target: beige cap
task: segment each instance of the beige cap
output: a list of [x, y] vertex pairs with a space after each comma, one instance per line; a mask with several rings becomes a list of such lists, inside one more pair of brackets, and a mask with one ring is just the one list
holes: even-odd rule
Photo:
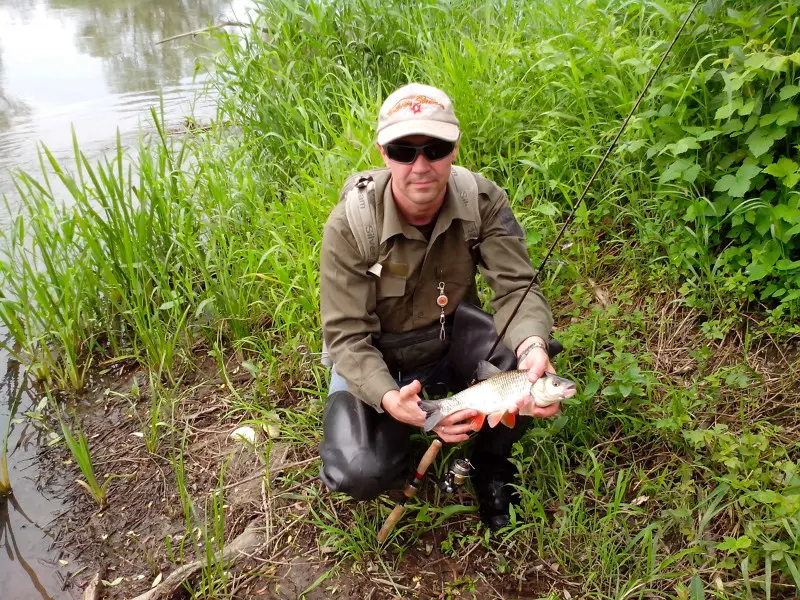
[[460, 135], [459, 123], [450, 100], [444, 92], [434, 87], [416, 83], [412, 83], [402, 87], [391, 94], [385, 101], [380, 110], [378, 121], [378, 144], [383, 145], [402, 137], [412, 135], [426, 135], [448, 141], [457, 141]]

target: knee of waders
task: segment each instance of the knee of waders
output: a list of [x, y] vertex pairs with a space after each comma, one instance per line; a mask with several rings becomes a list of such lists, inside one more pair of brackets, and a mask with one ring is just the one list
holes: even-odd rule
[[345, 493], [357, 500], [373, 499], [392, 487], [397, 474], [394, 457], [384, 457], [385, 445], [380, 431], [386, 424], [381, 422], [389, 416], [382, 415], [356, 398], [351, 392], [339, 391], [329, 396], [323, 418], [323, 438], [320, 448], [321, 466], [320, 479], [331, 490]]

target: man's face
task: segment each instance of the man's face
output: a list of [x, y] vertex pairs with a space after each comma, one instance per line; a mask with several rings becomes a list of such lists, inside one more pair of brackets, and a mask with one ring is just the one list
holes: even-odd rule
[[[384, 162], [391, 171], [392, 179], [392, 190], [396, 200], [402, 206], [421, 211], [434, 207], [438, 210], [437, 202], [440, 205], [444, 197], [452, 166], [457, 154], [457, 143], [452, 152], [438, 160], [431, 161], [423, 153], [419, 153], [413, 163], [406, 164], [390, 159], [384, 147], [379, 146]], [[414, 135], [395, 140], [391, 143], [407, 145], [421, 145], [441, 141], [435, 138], [423, 135]]]

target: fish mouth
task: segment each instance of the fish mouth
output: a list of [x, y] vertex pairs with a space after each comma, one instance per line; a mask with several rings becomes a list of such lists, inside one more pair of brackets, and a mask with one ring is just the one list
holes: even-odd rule
[[577, 393], [577, 389], [575, 384], [571, 384], [567, 386], [566, 385], [563, 391], [564, 395], [564, 398], [572, 398]]

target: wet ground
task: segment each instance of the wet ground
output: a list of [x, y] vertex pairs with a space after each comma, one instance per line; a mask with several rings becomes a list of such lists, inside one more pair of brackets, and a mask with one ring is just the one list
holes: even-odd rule
[[[117, 129], [125, 145], [137, 143], [141, 126], [147, 129], [149, 110], [162, 104], [167, 127], [179, 127], [188, 115], [202, 121], [213, 115], [213, 98], [197, 97], [204, 84], [203, 68], [196, 72], [196, 65], [211, 56], [214, 49], [191, 36], [162, 44], [158, 41], [229, 19], [246, 21], [248, 1], [240, 0], [43, 0], [0, 0], [0, 194], [8, 201], [0, 209], [0, 227], [6, 228], [18, 206], [12, 175], [16, 168], [35, 173], [39, 164], [39, 143], [44, 143], [58, 159], [70, 163], [73, 127], [83, 151], [92, 160], [115, 146]], [[9, 429], [10, 476], [15, 494], [9, 501], [0, 501], [0, 588], [3, 599], [70, 598], [69, 590], [62, 590], [64, 576], [77, 570], [70, 556], [53, 549], [52, 518], [65, 508], [61, 499], [42, 489], [39, 467], [34, 458], [44, 442], [31, 422], [9, 422], [14, 405], [18, 416], [37, 410], [27, 394], [22, 370], [7, 352], [0, 350], [0, 437]], [[0, 341], [8, 334], [0, 328]]]

